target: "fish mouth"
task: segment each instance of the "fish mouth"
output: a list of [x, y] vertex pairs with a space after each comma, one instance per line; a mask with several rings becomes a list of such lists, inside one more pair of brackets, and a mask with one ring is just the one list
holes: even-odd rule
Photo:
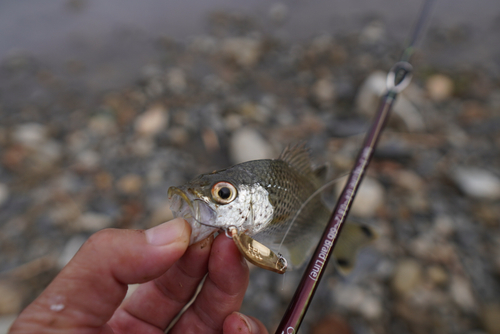
[[219, 229], [214, 225], [216, 213], [210, 206], [210, 205], [190, 192], [177, 187], [170, 187], [168, 190], [168, 196], [170, 204], [170, 208], [176, 218], [180, 217], [186, 220], [191, 225], [192, 231], [190, 242], [192, 244], [204, 239]]

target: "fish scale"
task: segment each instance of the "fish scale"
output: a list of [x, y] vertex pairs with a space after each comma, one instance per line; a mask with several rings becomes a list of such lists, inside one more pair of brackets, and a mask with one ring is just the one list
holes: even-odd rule
[[[180, 187], [170, 187], [171, 208], [175, 216], [184, 217], [192, 226], [191, 244], [196, 242], [220, 229], [227, 231], [234, 229], [252, 238], [276, 253], [281, 253], [291, 267], [298, 267], [305, 261], [318, 240], [330, 214], [321, 199], [319, 188], [323, 185], [323, 181], [312, 168], [308, 152], [304, 145], [295, 145], [285, 149], [278, 159], [270, 159], [249, 161], [218, 171], [201, 175]], [[364, 244], [375, 234], [366, 235], [354, 228], [348, 233], [357, 236], [353, 239], [343, 233], [337, 247], [341, 252], [343, 262], [351, 267], [357, 246]], [[220, 186], [226, 188], [224, 193], [230, 194], [227, 199], [221, 198], [215, 189]], [[342, 248], [342, 238], [345, 242]]]

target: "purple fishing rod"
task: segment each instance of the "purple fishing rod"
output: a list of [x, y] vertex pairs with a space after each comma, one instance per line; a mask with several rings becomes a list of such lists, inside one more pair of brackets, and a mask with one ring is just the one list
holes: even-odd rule
[[382, 98], [375, 117], [365, 139], [346, 184], [338, 200], [329, 222], [305, 271], [293, 297], [275, 333], [280, 334], [296, 334], [301, 324], [306, 312], [324, 272], [325, 267], [332, 253], [341, 230], [351, 207], [355, 196], [370, 162], [380, 136], [389, 116], [398, 93], [402, 91], [410, 83], [412, 75], [412, 67], [408, 61], [414, 51], [415, 44], [422, 30], [433, 0], [426, 0], [420, 14], [407, 48], [404, 51], [400, 61], [393, 66], [387, 77], [387, 92]]

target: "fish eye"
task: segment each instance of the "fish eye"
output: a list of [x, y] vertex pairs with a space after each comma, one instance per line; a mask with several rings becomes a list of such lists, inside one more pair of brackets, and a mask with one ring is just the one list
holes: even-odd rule
[[212, 188], [211, 193], [213, 198], [217, 203], [222, 204], [227, 204], [231, 202], [235, 199], [237, 195], [237, 191], [235, 187], [230, 183], [226, 182], [217, 182]]

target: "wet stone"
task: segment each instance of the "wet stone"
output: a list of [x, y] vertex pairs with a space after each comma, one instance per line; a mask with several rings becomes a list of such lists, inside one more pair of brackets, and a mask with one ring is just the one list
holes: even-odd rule
[[9, 189], [7, 185], [2, 183], [0, 183], [0, 206], [2, 205], [8, 200], [9, 196]]
[[317, 81], [312, 87], [312, 91], [311, 91], [313, 98], [317, 101], [320, 106], [327, 107], [331, 106], [333, 104], [335, 97], [335, 87], [332, 81], [328, 78], [324, 78]]
[[84, 171], [92, 171], [98, 168], [100, 164], [101, 157], [98, 153], [92, 150], [86, 150], [79, 153], [76, 157], [76, 162], [74, 166], [76, 169]]
[[163, 130], [168, 124], [168, 115], [167, 111], [163, 106], [159, 105], [155, 105], [136, 118], [135, 123], [135, 130], [137, 134], [147, 136], [153, 136]]
[[336, 315], [331, 315], [322, 319], [316, 324], [312, 328], [310, 334], [329, 334], [333, 333], [342, 334], [351, 334], [353, 333], [349, 325], [346, 320]]
[[71, 226], [72, 229], [76, 231], [87, 232], [95, 232], [105, 228], [112, 227], [113, 223], [113, 219], [106, 215], [98, 213], [92, 212], [86, 212], [79, 217]]
[[491, 172], [487, 170], [474, 167], [457, 167], [452, 173], [452, 178], [460, 189], [467, 195], [474, 198], [494, 200], [500, 198], [500, 178]]
[[47, 130], [45, 126], [41, 124], [35, 123], [26, 123], [18, 126], [14, 130], [12, 136], [14, 141], [16, 142], [32, 148], [35, 148], [42, 143], [47, 139]]
[[349, 285], [337, 284], [333, 291], [333, 296], [338, 305], [342, 307], [360, 314], [367, 319], [377, 319], [381, 317], [383, 313], [383, 310], [381, 302], [379, 298], [365, 290], [355, 285]]
[[168, 221], [173, 219], [174, 217], [172, 212], [169, 207], [169, 206], [166, 202], [165, 205], [160, 206], [154, 210], [151, 216], [149, 227], [152, 227]]
[[271, 147], [261, 135], [257, 131], [250, 128], [243, 128], [234, 133], [230, 141], [230, 149], [231, 157], [234, 163], [239, 163], [252, 160], [265, 159], [269, 159], [274, 158], [274, 153]]
[[448, 281], [448, 275], [444, 269], [440, 266], [436, 265], [434, 265], [427, 268], [427, 275], [430, 280], [435, 284], [440, 286], [445, 285]]
[[178, 68], [171, 68], [167, 73], [166, 77], [167, 83], [167, 87], [173, 92], [178, 94], [182, 93], [186, 90], [187, 86], [186, 74], [185, 73], [182, 69]]
[[[370, 177], [365, 177], [360, 186], [357, 194], [350, 211], [351, 214], [358, 217], [373, 217], [377, 211], [385, 202], [385, 191], [382, 185], [376, 180]], [[339, 196], [347, 180], [347, 176], [344, 181], [337, 183], [336, 188], [337, 195]]]
[[11, 326], [16, 319], [17, 318], [17, 314], [13, 315], [0, 316], [0, 333], [5, 334], [3, 333], [7, 334]]
[[452, 96], [453, 90], [453, 82], [448, 76], [441, 74], [435, 74], [428, 78], [426, 84], [426, 88], [430, 98], [435, 101], [440, 102], [448, 99]]
[[117, 182], [117, 189], [122, 193], [130, 195], [139, 193], [141, 190], [143, 185], [143, 181], [141, 177], [139, 175], [133, 174], [128, 174], [120, 178]]
[[490, 303], [483, 306], [481, 314], [482, 321], [484, 326], [488, 334], [500, 334], [500, 304], [496, 303]]
[[451, 295], [454, 301], [465, 311], [471, 312], [477, 309], [477, 307], [473, 293], [470, 287], [469, 283], [465, 278], [459, 277], [453, 277], [451, 281], [450, 289]]
[[57, 261], [58, 267], [62, 268], [68, 264], [69, 262], [74, 256], [85, 242], [88, 239], [85, 237], [80, 235], [76, 235], [67, 241], [67, 242]]
[[243, 37], [233, 37], [224, 39], [222, 42], [221, 49], [224, 55], [230, 59], [234, 60], [236, 63], [242, 66], [249, 67], [255, 65], [258, 61], [261, 54], [261, 44], [259, 40], [253, 38]]
[[409, 294], [414, 291], [417, 286], [421, 284], [422, 280], [422, 269], [420, 264], [416, 261], [412, 259], [404, 259], [397, 264], [392, 281], [392, 287], [396, 293], [404, 296]]
[[3, 280], [2, 282], [0, 279], [0, 315], [5, 315], [16, 314], [20, 312], [22, 307], [23, 299], [24, 297], [21, 288], [17, 285], [11, 282]]

